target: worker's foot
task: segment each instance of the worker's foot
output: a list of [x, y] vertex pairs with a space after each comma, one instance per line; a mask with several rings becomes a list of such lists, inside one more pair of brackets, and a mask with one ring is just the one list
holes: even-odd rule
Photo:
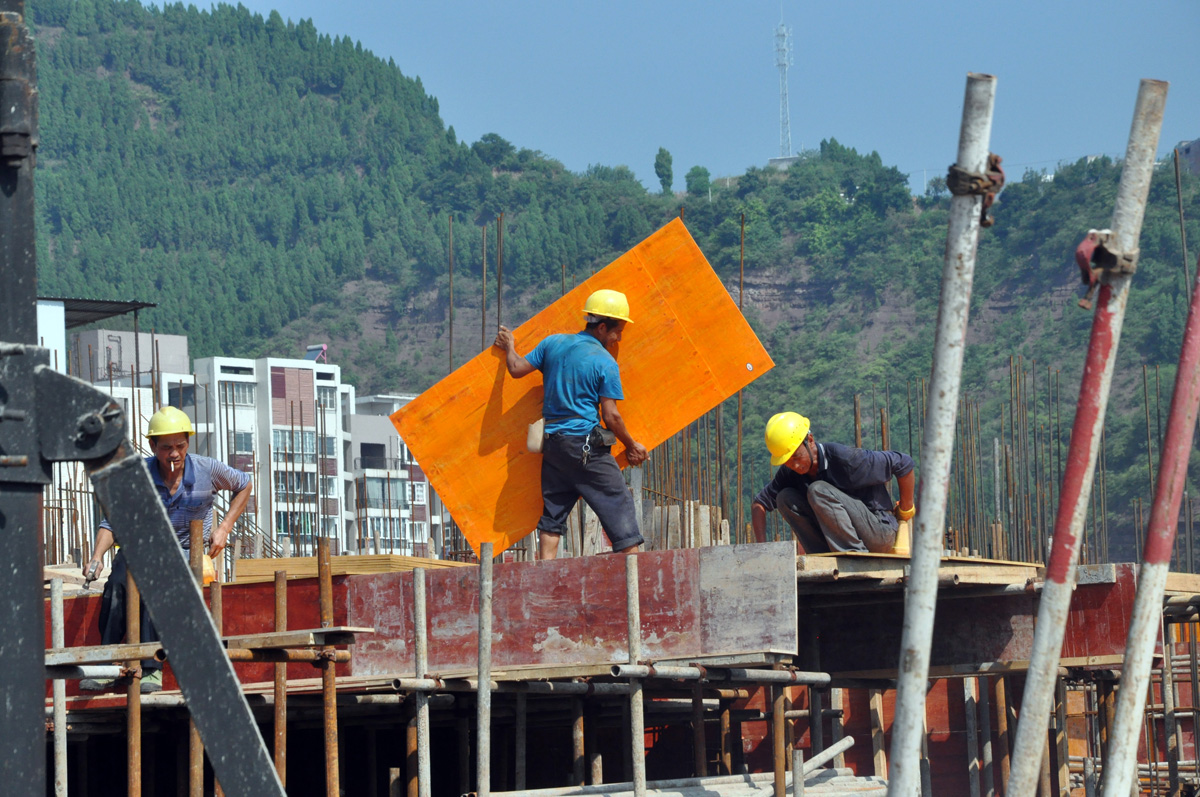
[[115, 683], [115, 679], [111, 678], [85, 678], [80, 681], [80, 687], [81, 691], [99, 692], [111, 689]]
[[142, 677], [140, 685], [140, 692], [143, 694], [155, 693], [162, 690], [162, 669], [144, 670], [146, 674]]

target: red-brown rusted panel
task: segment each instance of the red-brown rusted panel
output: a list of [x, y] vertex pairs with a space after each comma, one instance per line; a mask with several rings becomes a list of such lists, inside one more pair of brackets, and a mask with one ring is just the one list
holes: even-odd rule
[[[795, 606], [793, 550], [789, 542], [770, 545], [677, 550], [639, 553], [639, 593], [644, 655], [649, 659], [685, 659], [724, 654], [795, 651]], [[628, 660], [624, 558], [617, 556], [596, 556], [535, 563], [505, 563], [494, 565], [492, 668], [609, 663]], [[379, 633], [355, 647], [354, 674], [413, 673], [411, 573], [353, 576], [349, 596], [349, 624], [375, 626]], [[478, 571], [474, 568], [452, 568], [427, 573], [430, 672], [471, 671], [477, 666]]]
[[1080, 584], [1073, 594], [1065, 630], [1061, 657], [1068, 658], [1088, 656], [1123, 655], [1136, 591], [1136, 563], [1122, 563], [1114, 565], [1116, 577], [1114, 583], [1094, 584]]

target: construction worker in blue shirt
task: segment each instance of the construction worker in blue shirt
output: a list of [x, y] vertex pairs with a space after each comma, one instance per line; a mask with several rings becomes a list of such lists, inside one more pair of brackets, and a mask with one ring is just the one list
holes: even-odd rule
[[544, 509], [538, 524], [540, 559], [555, 559], [569, 514], [581, 496], [595, 512], [615, 552], [636, 553], [645, 541], [637, 527], [633, 499], [609, 447], [619, 439], [625, 446], [628, 463], [635, 466], [647, 460], [648, 452], [628, 431], [616, 404], [624, 398], [618, 366], [608, 348], [620, 341], [624, 328], [631, 322], [627, 297], [618, 291], [602, 289], [591, 294], [585, 302], [586, 327], [577, 334], [554, 334], [542, 340], [528, 356], [518, 355], [511, 331], [501, 326], [494, 345], [505, 351], [507, 371], [516, 379], [540, 369], [544, 382], [543, 415], [545, 422], [541, 476]]
[[[817, 443], [811, 433], [809, 419], [792, 411], [774, 415], [767, 423], [765, 437], [773, 466], [780, 466], [772, 480], [756, 495], [751, 509], [752, 529], [758, 543], [765, 541], [766, 512], [778, 509], [792, 528], [803, 553], [867, 551], [879, 554], [893, 551], [899, 522], [914, 517], [914, 462], [909, 455], [895, 451], [874, 451], [830, 443]], [[899, 487], [899, 500], [893, 504], [887, 489], [893, 477]]]
[[[248, 504], [251, 494], [250, 476], [212, 458], [188, 454], [190, 436], [194, 433], [191, 421], [183, 411], [166, 405], [152, 416], [146, 435], [153, 454], [145, 462], [185, 556], [190, 549], [190, 521], [204, 521], [204, 543], [210, 556], [215, 557], [222, 552], [234, 524]], [[123, 553], [117, 550], [104, 591], [98, 621], [101, 633], [101, 644], [121, 643], [125, 634], [127, 564]], [[104, 554], [115, 544], [114, 531], [105, 518], [100, 524], [91, 560], [83, 566], [85, 576], [90, 575], [94, 566], [99, 573]], [[143, 662], [142, 692], [155, 692], [161, 689], [161, 662], [150, 659]], [[217, 490], [233, 491], [228, 511], [217, 526], [213, 529], [213, 500]], [[141, 642], [158, 641], [158, 636], [151, 619], [142, 602]], [[86, 691], [100, 691], [115, 685], [112, 679], [84, 679], [79, 686]]]

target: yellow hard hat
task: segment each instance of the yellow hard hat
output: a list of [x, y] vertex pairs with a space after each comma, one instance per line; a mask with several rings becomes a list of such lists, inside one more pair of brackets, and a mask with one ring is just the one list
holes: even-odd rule
[[627, 298], [623, 293], [609, 289], [601, 289], [592, 293], [585, 302], [584, 313], [622, 320], [628, 323], [633, 323], [629, 315], [629, 306]]
[[795, 452], [808, 436], [810, 429], [809, 419], [795, 412], [784, 412], [773, 415], [766, 424], [765, 441], [771, 455], [771, 466], [779, 466], [785, 463]]
[[183, 433], [190, 435], [194, 434], [193, 426], [189, 418], [182, 410], [169, 405], [163, 407], [151, 417], [146, 437], [150, 437]]

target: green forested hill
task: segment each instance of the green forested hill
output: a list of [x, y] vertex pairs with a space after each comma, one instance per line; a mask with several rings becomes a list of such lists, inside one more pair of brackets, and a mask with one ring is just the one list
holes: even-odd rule
[[[769, 414], [791, 407], [812, 416], [818, 436], [850, 440], [853, 394], [862, 393], [867, 412], [890, 396], [894, 445], [907, 448], [906, 389], [916, 398], [929, 370], [949, 200], [944, 194], [913, 198], [900, 171], [828, 139], [785, 172], [757, 169], [720, 179], [689, 163], [685, 196], [647, 191], [624, 166], [594, 166], [581, 175], [493, 133], [474, 143], [460, 142], [418, 80], [346, 39], [232, 6], [147, 8], [135, 0], [28, 0], [38, 44], [41, 132], [37, 178], [41, 294], [153, 301], [160, 307], [143, 318], [160, 331], [190, 335], [193, 355], [298, 355], [306, 343], [324, 341], [362, 392], [420, 391], [447, 371], [448, 220], [455, 219], [455, 364], [475, 354], [491, 337], [481, 329], [481, 230], [489, 230], [488, 327], [495, 330], [495, 217], [504, 212], [504, 322], [513, 327], [558, 295], [561, 285], [602, 266], [684, 209], [687, 226], [737, 299], [740, 217], [746, 216], [745, 311], [779, 366], [746, 390], [747, 461], [760, 481], [767, 468], [760, 433]], [[1034, 381], [1023, 406], [1030, 436], [1049, 454], [1065, 443], [1091, 316], [1073, 305], [1080, 292], [1070, 252], [1088, 228], [1108, 225], [1120, 166], [1103, 158], [1062, 165], [1052, 174], [1013, 174], [994, 211], [998, 221], [981, 239], [963, 391], [978, 407], [980, 438], [987, 444], [1011, 415], [1009, 357]], [[1131, 500], [1148, 495], [1141, 365], [1159, 366], [1164, 417], [1186, 309], [1173, 171], [1163, 168], [1153, 183], [1117, 375], [1107, 438], [1109, 510], [1116, 540], [1130, 538]], [[1200, 247], [1200, 185], [1185, 174], [1183, 197], [1193, 255]], [[1061, 423], [1048, 402], [1046, 369], [1060, 372]], [[724, 415], [730, 440], [733, 403]]]

